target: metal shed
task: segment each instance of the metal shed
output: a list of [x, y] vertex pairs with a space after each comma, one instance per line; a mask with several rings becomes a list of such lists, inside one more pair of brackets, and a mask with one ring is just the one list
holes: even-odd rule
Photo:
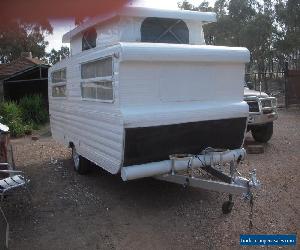
[[0, 64], [0, 99], [17, 101], [26, 95], [41, 94], [45, 102], [48, 103], [48, 95], [47, 91], [48, 79], [48, 69], [50, 66], [40, 60], [36, 58], [32, 58], [31, 52], [24, 54], [18, 59], [8, 64]]

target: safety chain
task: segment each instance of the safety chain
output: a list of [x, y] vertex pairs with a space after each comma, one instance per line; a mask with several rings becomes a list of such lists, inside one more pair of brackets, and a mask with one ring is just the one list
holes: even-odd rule
[[252, 222], [253, 218], [253, 214], [254, 200], [253, 194], [251, 192], [249, 193], [250, 199], [250, 206], [249, 221], [249, 228], [252, 229], [253, 227], [253, 220]]

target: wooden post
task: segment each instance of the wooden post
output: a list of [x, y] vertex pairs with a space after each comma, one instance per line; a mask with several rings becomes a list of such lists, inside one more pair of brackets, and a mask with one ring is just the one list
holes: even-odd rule
[[[8, 161], [8, 149], [9, 139], [10, 135], [9, 132], [4, 132], [0, 130], [0, 162], [3, 163], [7, 163]], [[8, 177], [8, 174], [5, 174], [1, 173], [0, 175], [0, 179]], [[0, 166], [0, 169], [3, 170], [7, 170], [7, 166]]]

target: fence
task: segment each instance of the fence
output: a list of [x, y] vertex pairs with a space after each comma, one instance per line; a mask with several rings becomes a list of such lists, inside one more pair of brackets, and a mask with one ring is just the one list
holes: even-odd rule
[[288, 70], [287, 73], [286, 89], [285, 93], [286, 91], [285, 97], [286, 95], [286, 105], [287, 107], [293, 105], [299, 105], [300, 103], [300, 70]]
[[291, 105], [300, 105], [300, 70], [289, 70], [285, 71], [273, 72], [253, 73], [249, 73], [245, 74], [245, 80], [249, 88], [256, 90], [260, 90], [268, 94], [277, 98], [278, 105], [282, 107], [284, 106], [288, 107]]
[[285, 106], [285, 98], [286, 80], [287, 82], [286, 73], [283, 71], [280, 71], [276, 72], [270, 72], [250, 73], [246, 73], [245, 76], [245, 80], [249, 88], [252, 89], [265, 92], [268, 94], [277, 98], [279, 107], [280, 106]]

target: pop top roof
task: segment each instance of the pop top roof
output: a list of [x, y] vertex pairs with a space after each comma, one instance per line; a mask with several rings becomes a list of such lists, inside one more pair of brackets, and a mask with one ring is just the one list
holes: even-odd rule
[[95, 17], [91, 18], [74, 29], [64, 35], [62, 39], [63, 42], [66, 43], [70, 42], [71, 38], [89, 28], [118, 16], [139, 17], [144, 18], [148, 17], [169, 18], [173, 18], [185, 20], [196, 21], [204, 23], [215, 22], [216, 20], [216, 14], [212, 12], [203, 12], [183, 10], [177, 9], [179, 10], [154, 9], [156, 8], [141, 7], [127, 6], [119, 11], [108, 14]]

